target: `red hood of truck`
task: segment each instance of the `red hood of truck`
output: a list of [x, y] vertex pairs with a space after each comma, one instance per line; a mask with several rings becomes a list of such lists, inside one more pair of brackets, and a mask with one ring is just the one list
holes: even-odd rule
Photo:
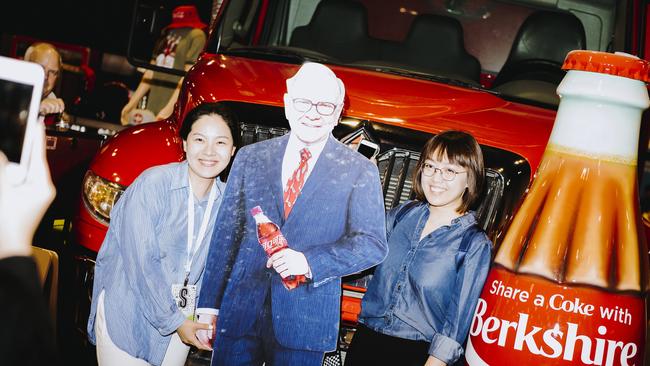
[[95, 157], [90, 166], [91, 170], [102, 177], [124, 186], [128, 186], [142, 171], [152, 166], [181, 160], [185, 157], [182, 148], [182, 141], [179, 136], [175, 124], [170, 121], [161, 121], [134, 126], [123, 130], [106, 142]]
[[[536, 169], [551, 132], [556, 111], [507, 101], [489, 92], [454, 86], [442, 83], [340, 66], [328, 65], [345, 84], [346, 92], [344, 116], [375, 121], [431, 133], [452, 129], [461, 129], [472, 133], [480, 143], [496, 147], [519, 154], [528, 160], [533, 170]], [[223, 100], [283, 106], [283, 96], [286, 91], [285, 80], [295, 74], [300, 65], [289, 64], [222, 55], [204, 55], [188, 75], [185, 105], [188, 111], [203, 100], [216, 101]], [[176, 110], [178, 118], [187, 111]]]
[[[488, 92], [449, 85], [442, 83], [340, 66], [329, 65], [346, 86], [344, 116], [370, 120], [434, 134], [449, 129], [462, 129], [474, 135], [480, 143], [516, 153], [527, 159], [534, 171], [539, 163], [553, 125], [555, 111], [506, 101]], [[201, 102], [220, 101], [234, 101], [282, 107], [286, 87], [285, 80], [295, 74], [300, 65], [238, 57], [204, 54], [187, 75], [182, 94], [172, 116], [166, 121], [141, 125], [124, 130], [106, 143], [91, 165], [91, 169], [100, 176], [125, 186], [129, 185], [141, 171], [151, 166], [184, 159], [176, 125], [186, 113]]]

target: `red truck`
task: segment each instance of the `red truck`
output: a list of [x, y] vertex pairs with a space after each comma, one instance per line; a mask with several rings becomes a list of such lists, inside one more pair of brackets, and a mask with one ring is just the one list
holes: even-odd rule
[[[283, 109], [284, 82], [305, 60], [326, 63], [347, 86], [343, 119], [333, 132], [343, 143], [351, 143], [361, 136], [381, 146], [377, 159], [387, 210], [412, 197], [412, 173], [425, 140], [446, 129], [462, 129], [474, 135], [482, 146], [487, 170], [487, 188], [476, 210], [479, 221], [497, 246], [540, 161], [553, 124], [558, 98], [554, 91], [565, 72], [559, 69], [566, 53], [571, 49], [620, 50], [643, 55], [647, 46], [635, 40], [647, 39], [644, 15], [650, 6], [640, 1], [540, 1], [370, 0], [267, 0], [198, 2], [199, 8], [213, 12], [208, 44], [195, 65], [187, 73], [173, 114], [166, 120], [130, 127], [107, 141], [93, 160], [84, 180], [78, 214], [73, 225], [78, 244], [85, 248], [85, 257], [81, 255], [83, 287], [92, 286], [92, 258], [101, 245], [109, 223], [111, 208], [131, 182], [147, 167], [184, 159], [178, 132], [184, 114], [203, 101], [223, 101], [233, 108], [241, 120], [244, 145], [284, 134], [289, 130]], [[165, 1], [136, 1], [129, 57], [136, 66], [165, 71], [149, 64], [151, 42], [163, 25], [157, 22], [172, 10]], [[343, 288], [342, 313], [342, 349], [355, 324], [368, 275], [362, 274], [350, 277]]]

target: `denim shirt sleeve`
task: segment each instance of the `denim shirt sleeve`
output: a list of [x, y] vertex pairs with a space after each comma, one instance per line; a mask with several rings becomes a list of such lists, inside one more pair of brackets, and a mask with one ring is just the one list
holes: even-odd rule
[[489, 270], [490, 265], [492, 248], [491, 243], [485, 234], [481, 232], [480, 235], [476, 234], [456, 278], [456, 284], [455, 288], [460, 290], [450, 300], [448, 312], [442, 332], [435, 334], [429, 348], [429, 354], [448, 364], [455, 362], [463, 355], [462, 345], [466, 339], [473, 314]]
[[163, 186], [157, 186], [148, 182], [145, 175], [142, 179], [138, 179], [127, 189], [128, 193], [117, 202], [121, 206], [116, 216], [111, 218], [111, 223], [117, 220], [119, 227], [115, 234], [119, 238], [115, 242], [122, 246], [118, 251], [123, 261], [126, 274], [136, 293], [140, 294], [139, 308], [143, 313], [144, 317], [164, 336], [171, 334], [184, 322], [184, 316], [174, 302], [169, 288], [165, 286], [160, 286], [160, 279], [165, 278], [162, 268], [161, 255], [156, 232], [156, 222], [164, 207], [163, 195], [167, 188]]

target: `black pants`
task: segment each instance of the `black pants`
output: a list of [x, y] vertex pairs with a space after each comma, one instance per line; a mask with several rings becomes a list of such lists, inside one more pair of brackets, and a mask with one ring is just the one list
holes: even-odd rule
[[428, 353], [429, 343], [424, 341], [417, 341], [394, 337], [379, 333], [360, 324], [354, 335], [348, 351], [345, 358], [345, 366], [366, 366], [370, 365], [377, 366], [388, 365], [405, 366], [423, 366], [428, 357]]

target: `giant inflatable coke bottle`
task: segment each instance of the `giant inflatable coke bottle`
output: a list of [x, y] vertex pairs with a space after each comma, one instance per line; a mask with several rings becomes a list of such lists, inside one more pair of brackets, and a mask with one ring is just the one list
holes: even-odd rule
[[572, 51], [567, 55], [563, 68], [569, 70], [557, 90], [561, 98], [554, 126], [540, 166], [496, 253], [494, 263], [484, 287], [471, 324], [466, 356], [468, 365], [643, 365], [646, 327], [645, 297], [648, 286], [648, 254], [641, 221], [636, 167], [641, 114], [649, 105], [647, 88], [650, 66], [647, 62], [626, 54], [585, 51]]

